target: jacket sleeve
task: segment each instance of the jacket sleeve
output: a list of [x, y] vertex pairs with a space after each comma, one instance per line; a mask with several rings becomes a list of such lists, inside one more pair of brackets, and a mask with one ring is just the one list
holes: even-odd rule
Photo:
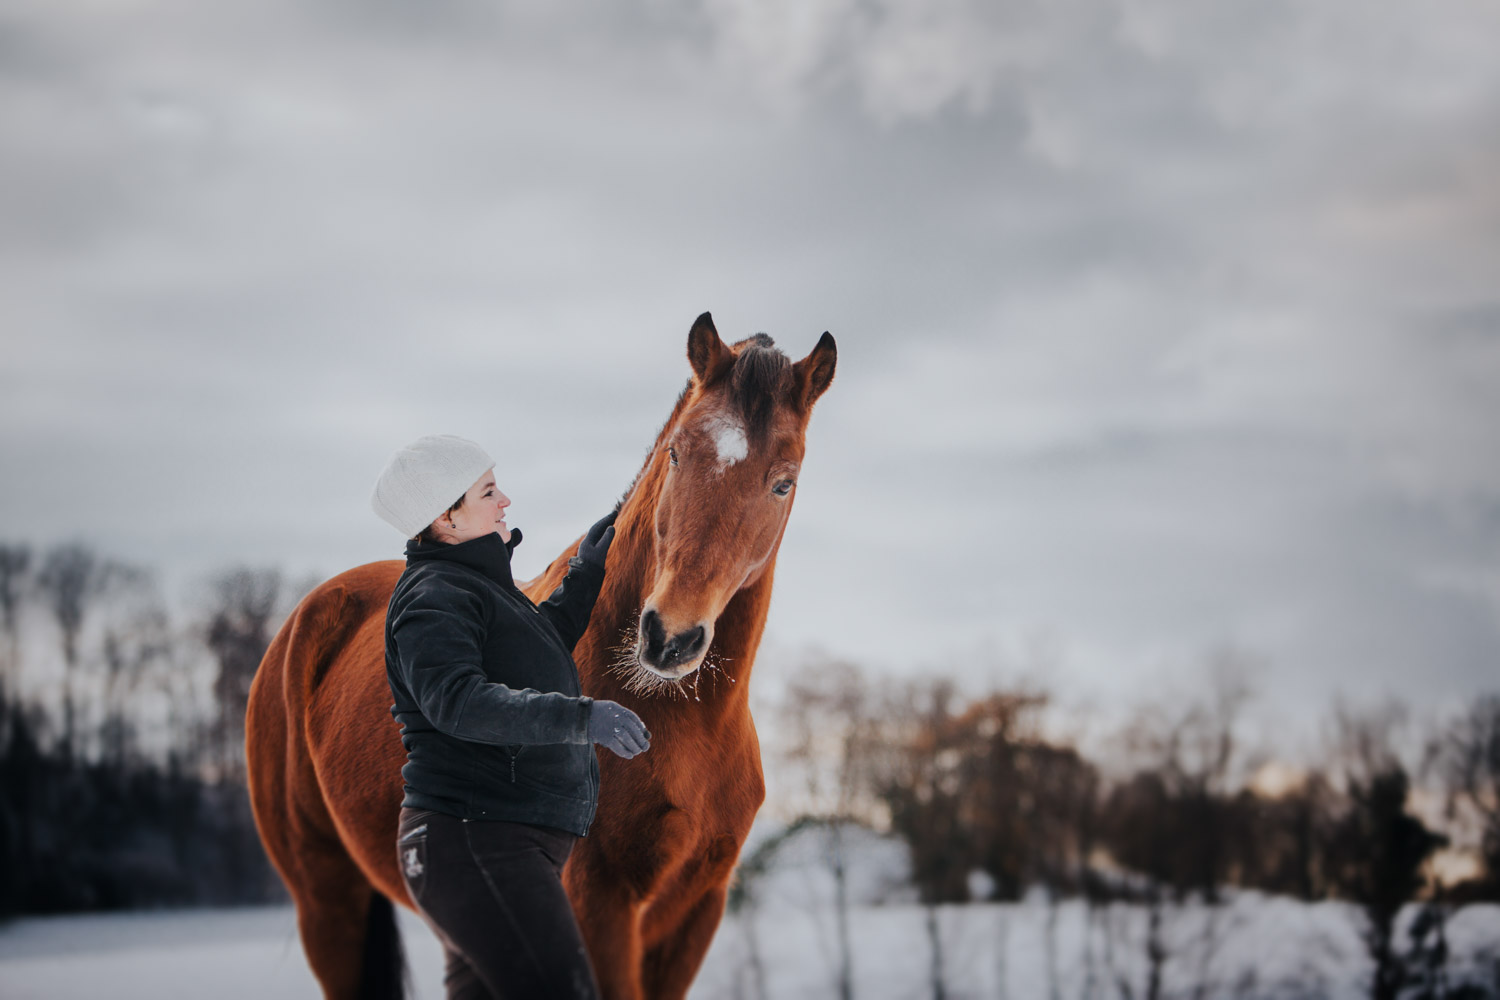
[[426, 588], [399, 610], [392, 633], [396, 646], [398, 668], [422, 715], [439, 731], [462, 740], [495, 745], [523, 744], [588, 743], [589, 698], [531, 689], [515, 689], [485, 679], [481, 666], [484, 635], [484, 612], [479, 597], [458, 587]]
[[574, 649], [586, 629], [605, 576], [604, 568], [583, 562], [578, 556], [569, 558], [569, 571], [560, 584], [548, 598], [538, 605], [539, 610], [548, 618], [570, 651]]

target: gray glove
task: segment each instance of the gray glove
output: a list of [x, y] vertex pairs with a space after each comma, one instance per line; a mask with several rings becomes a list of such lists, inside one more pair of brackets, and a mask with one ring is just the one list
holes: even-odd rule
[[614, 701], [596, 699], [591, 703], [588, 724], [588, 735], [591, 741], [606, 747], [618, 756], [629, 759], [648, 749], [650, 736], [643, 722], [634, 712]]

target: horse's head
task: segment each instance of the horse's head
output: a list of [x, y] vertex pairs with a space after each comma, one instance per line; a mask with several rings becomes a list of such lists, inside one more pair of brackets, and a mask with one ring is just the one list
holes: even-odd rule
[[835, 341], [826, 331], [808, 356], [793, 364], [763, 333], [726, 346], [706, 312], [693, 325], [686, 350], [694, 375], [648, 459], [644, 474], [655, 485], [652, 547], [633, 658], [648, 676], [667, 681], [679, 680], [699, 668], [713, 640], [716, 622], [736, 594], [763, 579], [771, 567], [795, 497], [809, 412], [833, 379], [836, 357]]

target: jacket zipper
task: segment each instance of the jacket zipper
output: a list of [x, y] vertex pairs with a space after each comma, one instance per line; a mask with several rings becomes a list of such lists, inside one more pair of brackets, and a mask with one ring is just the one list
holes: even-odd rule
[[[545, 627], [542, 629], [545, 640], [560, 651], [574, 669], [575, 681], [581, 682], [581, 677], [577, 676], [576, 664], [572, 654], [554, 628]], [[527, 607], [538, 617], [544, 617], [538, 606], [531, 602], [519, 588], [513, 588], [516, 598]], [[578, 684], [581, 693], [581, 683]]]
[[541, 613], [539, 609], [525, 594], [520, 588], [512, 584], [511, 589], [518, 600], [528, 608], [535, 614], [540, 615]]

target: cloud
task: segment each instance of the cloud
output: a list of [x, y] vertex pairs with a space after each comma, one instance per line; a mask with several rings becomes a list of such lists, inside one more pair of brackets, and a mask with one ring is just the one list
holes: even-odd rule
[[1458, 0], [1419, 7], [1241, 2], [1189, 8], [1158, 2], [657, 2], [639, 7], [453, 3], [143, 3], [14, 7], [0, 27], [0, 260], [11, 282], [0, 312], [7, 361], [0, 371], [0, 515], [39, 543], [83, 533], [125, 556], [188, 570], [253, 559], [327, 572], [392, 551], [365, 505], [368, 481], [397, 442], [438, 429], [470, 434], [501, 453], [528, 537], [522, 568], [538, 567], [623, 489], [686, 377], [685, 331], [706, 307], [731, 339], [764, 329], [797, 358], [828, 328], [840, 342], [839, 377], [815, 415], [771, 625], [782, 636], [895, 663], [939, 662], [946, 652], [1043, 633], [1062, 636], [1070, 668], [1099, 690], [1226, 640], [1264, 650], [1284, 701], [1312, 676], [1324, 687], [1377, 681], [1421, 696], [1418, 661], [1452, 691], [1481, 685], [1500, 638], [1483, 601], [1500, 492], [1491, 428], [1500, 425], [1500, 311], [1492, 280], [1500, 270], [1500, 70], [1488, 51], [1499, 14]]

